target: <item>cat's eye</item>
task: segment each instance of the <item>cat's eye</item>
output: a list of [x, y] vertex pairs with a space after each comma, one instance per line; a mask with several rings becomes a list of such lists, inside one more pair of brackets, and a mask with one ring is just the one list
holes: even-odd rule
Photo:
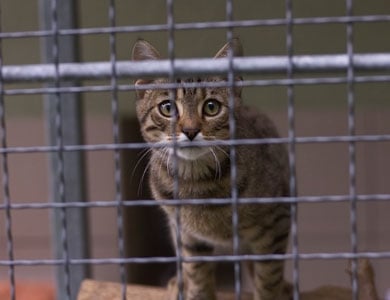
[[207, 116], [215, 116], [220, 112], [221, 108], [221, 103], [218, 101], [214, 99], [210, 99], [206, 101], [205, 102], [203, 106], [203, 114]]
[[159, 112], [164, 116], [167, 117], [171, 117], [177, 112], [177, 108], [174, 103], [173, 104], [170, 100], [166, 100], [162, 102], [158, 105]]

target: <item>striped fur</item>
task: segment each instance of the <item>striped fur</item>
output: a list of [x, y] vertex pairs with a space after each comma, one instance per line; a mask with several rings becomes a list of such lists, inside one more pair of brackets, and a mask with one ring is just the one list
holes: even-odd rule
[[[213, 88], [197, 87], [185, 88], [181, 83], [192, 82], [224, 81], [219, 77], [208, 77], [201, 79], [197, 78], [177, 81], [179, 85], [175, 92], [175, 99], [169, 103], [169, 91], [162, 89], [140, 89], [137, 94], [136, 110], [144, 139], [150, 143], [159, 143], [162, 147], [151, 150], [149, 183], [153, 196], [157, 200], [174, 198], [175, 175], [178, 181], [177, 198], [182, 199], [227, 198], [231, 197], [231, 164], [229, 148], [224, 146], [213, 146], [181, 148], [179, 142], [225, 140], [229, 139], [229, 89], [223, 87]], [[289, 174], [287, 155], [284, 146], [279, 144], [266, 144], [249, 146], [236, 146], [237, 189], [240, 198], [289, 196], [288, 178]], [[290, 224], [290, 209], [288, 204], [271, 203], [238, 205], [238, 214], [239, 218], [238, 231], [243, 252], [259, 254], [283, 254], [286, 250]], [[204, 205], [182, 206], [180, 210], [181, 249], [184, 256], [195, 256], [212, 255], [215, 248], [222, 246], [232, 250], [232, 205]], [[242, 104], [240, 90], [236, 87], [233, 91], [235, 100], [234, 111], [237, 139], [267, 138], [279, 136], [272, 122], [264, 115]], [[285, 287], [283, 278], [284, 268], [283, 261], [262, 260], [253, 263], [254, 300], [285, 299], [282, 294]], [[214, 268], [212, 264], [203, 262], [183, 263], [184, 300], [215, 300], [215, 291]], [[133, 60], [159, 59], [159, 53], [148, 43], [140, 39], [133, 48]], [[226, 45], [217, 53], [216, 58], [223, 57], [231, 50], [234, 55], [240, 55], [241, 49], [240, 42], [236, 39]], [[169, 219], [174, 243], [176, 240], [175, 206], [162, 206]], [[167, 79], [138, 79], [135, 85], [143, 87], [148, 83], [166, 83]], [[178, 291], [174, 278], [169, 285], [169, 300], [176, 300]], [[165, 144], [175, 139], [179, 143], [179, 147], [175, 150]], [[167, 112], [177, 113], [174, 118]], [[177, 122], [173, 128], [173, 118]]]

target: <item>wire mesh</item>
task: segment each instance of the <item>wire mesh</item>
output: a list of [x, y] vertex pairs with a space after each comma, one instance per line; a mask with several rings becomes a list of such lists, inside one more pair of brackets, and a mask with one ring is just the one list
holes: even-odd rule
[[[357, 208], [355, 196], [356, 196], [356, 147], [354, 142], [349, 142], [349, 193], [351, 197], [350, 215], [351, 237], [351, 253], [357, 253], [358, 249], [357, 232]], [[347, 26], [347, 41], [348, 67], [347, 74], [348, 82], [347, 86], [348, 92], [348, 132], [350, 136], [355, 135], [355, 94], [353, 81], [354, 73], [353, 57], [354, 49], [353, 39], [354, 35], [354, 29], [353, 24], [349, 23]], [[351, 264], [352, 280], [352, 299], [357, 300], [358, 298], [358, 287], [357, 264], [357, 260], [353, 259]], [[353, 15], [353, 0], [346, 0], [346, 14], [349, 16]]]
[[[296, 177], [296, 161], [295, 138], [296, 135], [295, 130], [295, 104], [294, 85], [288, 85], [287, 88], [288, 112], [288, 122], [289, 126], [288, 135], [290, 141], [288, 145], [288, 149], [290, 169], [290, 178], [289, 182], [290, 196], [295, 198], [297, 194]], [[293, 265], [294, 263], [293, 274], [293, 299], [295, 300], [299, 299], [299, 260], [297, 256], [299, 252], [297, 224], [298, 208], [296, 203], [291, 203], [291, 236], [293, 243], [292, 252], [294, 256]], [[287, 78], [292, 80], [294, 73], [294, 67], [292, 59], [294, 53], [293, 30], [293, 0], [286, 0], [286, 19], [287, 23], [286, 36], [286, 45], [288, 62], [287, 71]]]
[[[56, 153], [56, 159], [58, 163], [56, 171], [54, 175], [58, 181], [58, 186], [57, 186], [60, 202], [65, 202], [65, 186], [64, 163], [63, 151], [61, 149], [63, 145], [63, 135], [62, 126], [63, 122], [62, 115], [62, 111], [61, 94], [56, 91], [54, 100], [55, 104], [55, 123], [54, 125], [56, 133], [56, 139], [55, 143], [59, 149]], [[68, 224], [66, 216], [66, 210], [61, 208], [59, 216], [61, 225], [59, 234], [61, 239], [63, 267], [64, 293], [66, 299], [71, 299], [70, 271], [69, 256], [68, 233]], [[52, 55], [53, 63], [55, 71], [54, 84], [54, 89], [58, 89], [60, 85], [59, 74], [58, 70], [59, 66], [59, 51], [58, 28], [58, 4], [56, 0], [52, 0], [51, 3], [51, 21], [53, 34]]]
[[[390, 13], [379, 15], [354, 15], [354, 0], [345, 0], [345, 15], [320, 17], [295, 17], [292, 0], [285, 0], [284, 17], [278, 18], [243, 20], [234, 20], [233, 15], [236, 5], [230, 0], [225, 2], [225, 21], [176, 22], [173, 0], [166, 0], [166, 24], [154, 24], [117, 26], [116, 0], [110, 0], [107, 6], [108, 27], [62, 29], [58, 27], [58, 17], [57, 0], [51, 0], [52, 26], [50, 30], [12, 31], [0, 31], [0, 120], [3, 200], [0, 206], [0, 212], [5, 218], [4, 228], [8, 255], [0, 258], [0, 266], [7, 268], [11, 300], [16, 299], [15, 289], [18, 278], [14, 268], [22, 266], [40, 266], [45, 265], [63, 268], [65, 283], [62, 293], [66, 299], [71, 299], [70, 265], [118, 265], [122, 286], [122, 299], [126, 299], [126, 264], [176, 263], [179, 286], [183, 289], [181, 261], [234, 262], [234, 289], [237, 300], [242, 293], [240, 262], [272, 259], [292, 262], [292, 280], [294, 288], [294, 299], [299, 299], [300, 283], [300, 262], [310, 260], [352, 259], [352, 280], [353, 300], [358, 298], [357, 258], [390, 259], [390, 249], [369, 251], [359, 251], [358, 227], [358, 204], [378, 201], [389, 204], [390, 194], [385, 192], [363, 194], [358, 192], [356, 175], [357, 145], [361, 143], [377, 143], [390, 142], [390, 133], [358, 134], [356, 130], [356, 85], [366, 83], [390, 83], [390, 53], [379, 49], [374, 53], [357, 53], [353, 44], [356, 25], [382, 22], [390, 24]], [[174, 200], [164, 201], [123, 199], [121, 183], [121, 151], [159, 147], [141, 142], [121, 143], [120, 138], [118, 93], [136, 90], [134, 85], [122, 84], [121, 79], [133, 79], [142, 76], [164, 76], [170, 79], [168, 84], [153, 87], [173, 90], [178, 87], [174, 79], [179, 76], [204, 75], [208, 74], [226, 74], [228, 79], [225, 83], [183, 83], [184, 87], [227, 86], [230, 90], [230, 107], [233, 100], [232, 91], [236, 86], [249, 87], [261, 87], [280, 86], [287, 88], [287, 137], [267, 139], [235, 139], [235, 124], [232, 111], [229, 124], [231, 139], [226, 141], [180, 143], [180, 147], [193, 146], [225, 145], [230, 146], [232, 197], [224, 199], [199, 199], [177, 200], [178, 181], [175, 185]], [[176, 249], [177, 256], [126, 257], [123, 209], [130, 207], [152, 207], [162, 205], [172, 205], [178, 207], [176, 220], [180, 225], [180, 205], [231, 204], [233, 209], [234, 246], [232, 255], [189, 257], [182, 256], [180, 230], [178, 225]], [[178, 59], [175, 34], [182, 31], [219, 29], [223, 30], [227, 41], [231, 40], [235, 29], [266, 28], [284, 26], [286, 55], [260, 56], [233, 58], [232, 53], [225, 59], [216, 60], [203, 58]], [[235, 146], [236, 145], [287, 144], [291, 171], [290, 184], [290, 197], [270, 198], [239, 198], [236, 183]], [[238, 251], [239, 242], [237, 206], [244, 203], [272, 203], [276, 201], [292, 203], [291, 252], [281, 255], [240, 255]], [[348, 193], [341, 195], [325, 195], [315, 196], [299, 195], [297, 189], [297, 178], [296, 147], [309, 144], [337, 144], [348, 145]], [[342, 85], [347, 87], [346, 94], [348, 126], [345, 135], [321, 136], [297, 136], [296, 86]], [[350, 251], [303, 253], [300, 249], [298, 241], [298, 204], [350, 203]], [[63, 143], [62, 129], [66, 121], [62, 118], [60, 97], [67, 94], [110, 93], [113, 143], [67, 145]], [[27, 97], [35, 95], [54, 95], [56, 104], [55, 124], [57, 141], [55, 145], [9, 146], [7, 142], [7, 119], [5, 98], [19, 95]], [[105, 258], [70, 258], [68, 252], [68, 234], [67, 223], [66, 210], [72, 208], [87, 208], [116, 209], [116, 223], [118, 256]], [[96, 201], [64, 201], [65, 184], [63, 154], [69, 152], [81, 152], [86, 153], [103, 151], [113, 154], [114, 168], [114, 199], [100, 199]], [[53, 176], [58, 177], [58, 189], [62, 202], [43, 202], [38, 199], [28, 203], [20, 203], [13, 201], [10, 191], [10, 177], [8, 165], [8, 156], [29, 153], [52, 153], [57, 156], [58, 170]], [[63, 254], [62, 258], [45, 258], [31, 259], [15, 258], [15, 245], [13, 241], [12, 216], [13, 212], [39, 210], [58, 211], [60, 217]], [[345, 54], [318, 54], [296, 55], [295, 50], [294, 28], [303, 25], [335, 25], [345, 25]], [[148, 62], [131, 62], [118, 60], [117, 54], [118, 34], [146, 34], [151, 32], [167, 34], [168, 60]], [[84, 37], [93, 35], [107, 36], [109, 40], [109, 60], [102, 62], [83, 62], [61, 63], [59, 59], [59, 39], [67, 36]], [[52, 64], [4, 65], [3, 41], [30, 38], [36, 39], [53, 37]], [[66, 86], [60, 84], [69, 80], [99, 80], [110, 79], [109, 85], [98, 81], [91, 84]], [[240, 82], [234, 82], [234, 74], [257, 75], [256, 79], [251, 78]], [[54, 82], [54, 86], [44, 86], [24, 87], [25, 82], [43, 83]], [[173, 149], [179, 147], [174, 140]]]
[[[8, 161], [8, 157], [7, 153], [2, 153], [2, 171], [3, 175], [2, 177], [3, 199], [5, 215], [5, 227], [7, 239], [6, 246], [7, 244], [7, 253], [9, 262], [11, 263], [9, 267], [8, 276], [10, 284], [10, 295], [11, 299], [15, 299], [15, 269], [12, 263], [14, 260], [14, 248], [12, 228], [12, 220], [11, 211], [10, 207], [11, 203], [9, 187], [9, 178]], [[0, 113], [1, 135], [1, 144], [3, 149], [7, 148], [7, 133], [6, 126], [4, 98], [3, 91], [4, 90], [3, 83], [3, 78], [0, 74]], [[0, 38], [0, 72], [3, 68], [3, 63], [2, 42]], [[0, 23], [2, 19], [2, 11], [0, 8]], [[1, 26], [0, 24], [0, 31], [2, 31]]]

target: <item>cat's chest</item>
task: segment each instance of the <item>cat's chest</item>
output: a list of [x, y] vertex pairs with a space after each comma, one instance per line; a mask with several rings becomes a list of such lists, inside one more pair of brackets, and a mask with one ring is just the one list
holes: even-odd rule
[[[181, 226], [184, 231], [203, 240], [207, 240], [213, 243], [225, 244], [230, 242], [232, 237], [231, 219], [232, 219], [230, 206], [215, 206], [198, 205], [194, 206], [185, 206], [180, 209], [181, 219]], [[176, 218], [176, 210], [172, 207], [164, 207], [170, 219], [174, 222]]]
[[212, 161], [190, 161], [178, 160], [176, 164], [172, 163], [172, 159], [164, 160], [158, 156], [153, 162], [151, 170], [151, 182], [152, 189], [156, 192], [154, 195], [156, 199], [163, 199], [172, 198], [174, 193], [174, 186], [177, 185], [178, 198], [183, 199], [216, 198], [226, 198], [230, 197], [230, 169], [225, 167], [226, 163], [222, 161], [217, 164]]

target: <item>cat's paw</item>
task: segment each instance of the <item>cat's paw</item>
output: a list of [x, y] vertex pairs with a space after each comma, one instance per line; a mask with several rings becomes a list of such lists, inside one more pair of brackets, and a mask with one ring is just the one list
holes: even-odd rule
[[293, 298], [293, 293], [294, 289], [292, 284], [288, 282], [285, 281], [282, 288], [281, 294], [279, 299], [282, 300], [292, 300]]
[[[198, 289], [190, 290], [188, 291], [185, 286], [184, 284], [183, 287], [183, 291], [181, 291], [183, 294], [182, 300], [216, 300], [216, 298], [215, 294], [213, 290], [205, 289]], [[167, 287], [167, 292], [165, 300], [179, 300], [179, 290], [178, 286], [177, 279], [178, 278], [174, 277], [169, 280]]]

